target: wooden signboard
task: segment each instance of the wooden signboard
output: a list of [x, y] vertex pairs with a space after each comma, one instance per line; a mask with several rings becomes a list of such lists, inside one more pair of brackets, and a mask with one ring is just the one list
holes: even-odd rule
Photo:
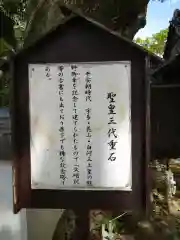
[[83, 18], [76, 18], [61, 26], [52, 33], [18, 54], [12, 62], [13, 85], [12, 132], [12, 139], [14, 147], [13, 185], [14, 195], [14, 211], [18, 212], [21, 208], [38, 208], [105, 209], [122, 211], [134, 209], [138, 211], [145, 209], [147, 200], [147, 179], [146, 168], [149, 157], [149, 130], [147, 108], [147, 86], [146, 71], [147, 67], [145, 62], [146, 54], [138, 47], [134, 46]]

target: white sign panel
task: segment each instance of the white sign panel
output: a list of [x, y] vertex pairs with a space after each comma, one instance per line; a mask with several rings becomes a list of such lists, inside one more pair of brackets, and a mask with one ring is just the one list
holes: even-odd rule
[[131, 99], [130, 62], [102, 62], [100, 63], [44, 64], [29, 64], [29, 71], [30, 116], [31, 150], [31, 185], [32, 189], [67, 189], [96, 190], [131, 190]]

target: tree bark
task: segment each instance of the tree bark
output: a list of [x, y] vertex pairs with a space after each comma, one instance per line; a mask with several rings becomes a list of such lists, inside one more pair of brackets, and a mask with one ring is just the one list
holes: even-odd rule
[[64, 0], [30, 0], [27, 12], [29, 17], [25, 35], [25, 45], [28, 45], [35, 41], [54, 27], [58, 26], [62, 21], [62, 20], [67, 18], [66, 13], [62, 11], [61, 6], [70, 6], [74, 8], [78, 8], [84, 15], [88, 16], [97, 21], [105, 25], [105, 26], [122, 34], [122, 35], [132, 39], [139, 29], [145, 26], [141, 24], [142, 18], [146, 19], [146, 11], [149, 0], [91, 0], [78, 0], [74, 1]]

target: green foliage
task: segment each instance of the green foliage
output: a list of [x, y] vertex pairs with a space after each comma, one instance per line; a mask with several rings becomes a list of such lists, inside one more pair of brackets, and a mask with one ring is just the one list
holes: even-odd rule
[[164, 48], [166, 41], [168, 33], [168, 29], [164, 29], [159, 32], [155, 34], [154, 34], [150, 37], [146, 37], [145, 39], [137, 38], [134, 40], [135, 42], [151, 52], [152, 52], [160, 56], [162, 56], [164, 51]]
[[1, 26], [0, 37], [1, 41], [5, 43], [0, 45], [0, 56], [5, 55], [6, 51], [6, 46], [5, 48], [3, 47], [8, 45], [8, 50], [14, 50], [14, 51], [21, 45], [23, 32], [25, 28], [25, 21], [26, 15], [25, 13], [28, 0], [0, 0], [0, 12]]
[[[15, 52], [18, 48], [22, 46], [23, 40], [23, 34], [25, 29], [26, 21], [26, 15], [25, 13], [26, 7], [28, 0], [0, 0], [0, 19], [1, 23], [0, 30], [0, 63], [4, 61], [11, 53]], [[4, 73], [3, 75], [1, 72], [0, 77], [0, 106], [8, 106], [9, 104], [9, 77], [8, 73]]]
[[4, 38], [0, 38], [0, 47], [1, 57], [6, 57], [11, 50], [12, 52], [12, 45], [10, 45], [9, 46], [8, 41], [7, 42], [5, 36]]
[[[0, 9], [1, 28], [0, 35], [1, 42], [0, 49], [0, 54], [3, 53], [5, 45], [6, 47], [7, 45], [8, 44], [12, 48], [16, 46], [16, 40], [14, 34], [14, 29], [13, 31], [14, 24], [11, 18], [9, 17]], [[6, 42], [5, 44], [3, 43]]]

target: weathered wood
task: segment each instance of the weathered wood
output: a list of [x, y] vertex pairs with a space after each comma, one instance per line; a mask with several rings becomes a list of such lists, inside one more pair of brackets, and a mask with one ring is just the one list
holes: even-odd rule
[[76, 228], [74, 234], [73, 240], [79, 240], [83, 239], [82, 240], [86, 239], [88, 240], [90, 237], [90, 230], [89, 232], [90, 226], [90, 220], [89, 222], [90, 217], [89, 213], [89, 209], [85, 209], [81, 208], [83, 209], [79, 208], [81, 209], [77, 209], [75, 210], [76, 222]]

